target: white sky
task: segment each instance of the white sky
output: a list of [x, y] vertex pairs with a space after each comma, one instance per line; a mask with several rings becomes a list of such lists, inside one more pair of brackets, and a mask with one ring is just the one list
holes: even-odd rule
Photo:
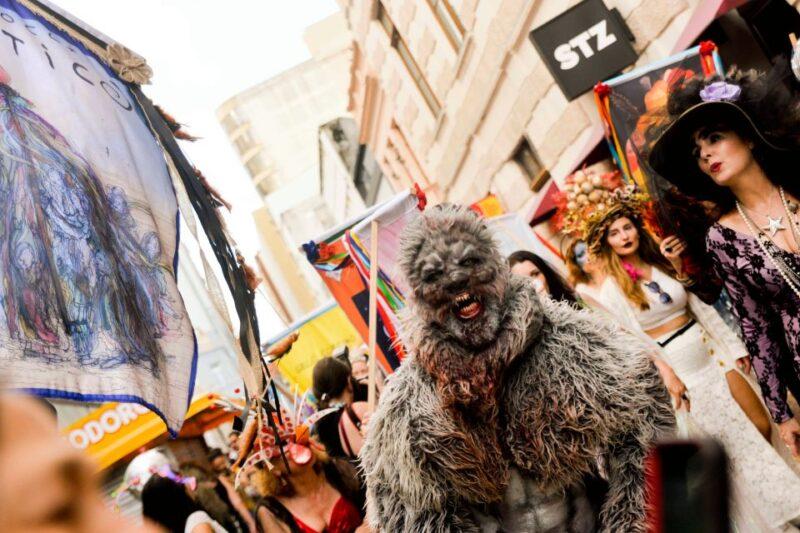
[[235, 208], [228, 220], [230, 230], [246, 256], [252, 259], [259, 245], [250, 213], [262, 204], [235, 152], [216, 119], [215, 110], [226, 99], [311, 57], [302, 38], [304, 28], [339, 10], [335, 0], [199, 0], [50, 0], [56, 5], [146, 58], [154, 73], [151, 85], [144, 86], [144, 92], [157, 104], [186, 126], [185, 130], [202, 139], [193, 143], [181, 142], [184, 153]]
[[[215, 115], [216, 108], [228, 98], [311, 57], [302, 36], [305, 28], [339, 10], [334, 0], [162, 0], [49, 0], [54, 4], [144, 57], [155, 72], [150, 84], [143, 87], [144, 93], [185, 126], [186, 131], [202, 139], [193, 143], [181, 141], [181, 147], [189, 159], [233, 206], [233, 211], [227, 218], [229, 230], [251, 265], [260, 245], [252, 219], [252, 211], [263, 204]], [[264, 298], [259, 296], [256, 303], [263, 340], [276, 334], [285, 327]], [[231, 299], [226, 297], [232, 319], [236, 322]]]

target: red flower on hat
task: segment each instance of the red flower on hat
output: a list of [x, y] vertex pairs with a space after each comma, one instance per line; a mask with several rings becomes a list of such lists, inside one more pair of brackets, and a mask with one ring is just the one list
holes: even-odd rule
[[707, 40], [701, 42], [699, 46], [699, 51], [701, 55], [709, 55], [717, 49], [716, 45], [713, 41]]
[[594, 87], [595, 94], [602, 98], [607, 96], [611, 94], [612, 90], [610, 86], [602, 82], [598, 82]]

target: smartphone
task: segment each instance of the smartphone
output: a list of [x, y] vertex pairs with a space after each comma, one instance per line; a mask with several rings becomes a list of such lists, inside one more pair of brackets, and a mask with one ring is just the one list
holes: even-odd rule
[[650, 453], [647, 477], [648, 497], [648, 532], [656, 533], [730, 533], [729, 504], [729, 485], [726, 455], [721, 445], [713, 440], [677, 440], [658, 443]]

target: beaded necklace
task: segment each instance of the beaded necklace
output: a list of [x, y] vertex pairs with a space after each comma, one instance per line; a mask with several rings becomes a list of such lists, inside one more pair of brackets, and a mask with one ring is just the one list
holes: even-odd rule
[[[777, 248], [777, 246], [771, 238], [761, 231], [758, 230], [753, 222], [746, 213], [741, 204], [737, 200], [736, 205], [738, 211], [748, 228], [755, 238], [763, 252], [770, 260], [783, 279], [800, 300], [800, 275], [789, 265], [770, 251], [767, 245], [767, 241]], [[800, 241], [798, 234], [797, 221], [791, 217], [791, 212], [783, 188], [779, 187], [780, 196], [788, 219], [791, 232], [796, 246]]]

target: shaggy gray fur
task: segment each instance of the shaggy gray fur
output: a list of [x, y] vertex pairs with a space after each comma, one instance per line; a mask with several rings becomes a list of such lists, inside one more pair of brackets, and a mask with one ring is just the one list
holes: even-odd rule
[[[640, 342], [594, 315], [549, 300], [540, 303], [529, 279], [511, 277], [482, 221], [467, 209], [441, 205], [428, 211], [406, 229], [401, 244], [401, 264], [413, 291], [403, 317], [403, 339], [409, 355], [384, 389], [378, 409], [372, 417], [361, 457], [367, 483], [368, 519], [375, 529], [387, 532], [480, 532], [489, 515], [503, 531], [542, 531], [525, 516], [536, 514], [523, 506], [542, 505], [546, 499], [573, 489], [603, 455], [608, 463], [610, 490], [600, 516], [602, 532], [644, 532], [644, 456], [651, 441], [672, 431], [674, 420], [667, 392]], [[459, 320], [453, 311], [453, 297], [466, 289], [480, 298], [484, 311], [473, 321]], [[513, 495], [515, 486], [533, 482], [541, 497], [522, 499]], [[511, 483], [512, 473], [522, 481]]]

